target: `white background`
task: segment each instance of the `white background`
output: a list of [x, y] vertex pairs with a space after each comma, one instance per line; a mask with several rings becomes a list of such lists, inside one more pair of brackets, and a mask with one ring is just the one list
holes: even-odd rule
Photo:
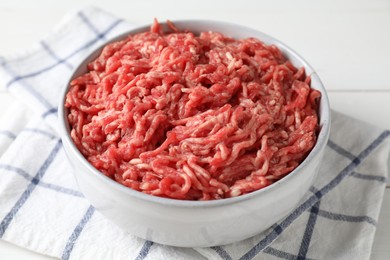
[[[390, 0], [346, 0], [342, 1], [298, 0], [293, 1], [285, 0], [268, 1], [254, 0], [219, 0], [215, 1], [209, 0], [178, 1], [170, 0], [134, 0], [130, 1], [108, 0], [104, 1], [70, 0], [63, 1], [57, 0], [0, 0], [0, 56], [7, 56], [27, 48], [37, 42], [54, 28], [65, 14], [72, 10], [89, 5], [95, 5], [135, 24], [149, 24], [155, 17], [162, 21], [169, 19], [207, 19], [227, 21], [252, 27], [271, 35], [284, 42], [303, 56], [316, 70], [328, 91], [332, 108], [380, 127], [390, 129]], [[390, 259], [390, 192], [390, 188], [387, 188], [375, 239], [371, 259]], [[0, 259], [48, 259], [43, 256], [24, 250], [0, 240]], [[5, 90], [4, 86], [0, 86], [0, 115], [13, 100]]]

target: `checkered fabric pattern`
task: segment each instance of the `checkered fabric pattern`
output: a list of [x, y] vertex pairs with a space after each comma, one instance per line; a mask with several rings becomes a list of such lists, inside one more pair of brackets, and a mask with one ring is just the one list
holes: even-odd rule
[[97, 212], [78, 190], [72, 175], [72, 170], [67, 162], [57, 130], [57, 112], [58, 94], [77, 63], [95, 47], [133, 26], [126, 22], [96, 8], [85, 8], [69, 15], [53, 32], [31, 49], [15, 56], [0, 58], [0, 81], [16, 98], [14, 103], [0, 119], [0, 238], [23, 247], [48, 255], [64, 259], [266, 259], [365, 259], [369, 258], [386, 181], [389, 159], [389, 131], [376, 128], [338, 113], [332, 112], [332, 130], [318, 178], [298, 207], [285, 218], [257, 236], [230, 245], [207, 248], [174, 248], [139, 239], [119, 229]]

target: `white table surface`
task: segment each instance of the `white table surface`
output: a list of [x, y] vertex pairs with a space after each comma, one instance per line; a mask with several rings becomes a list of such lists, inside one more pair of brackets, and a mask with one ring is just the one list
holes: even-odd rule
[[[188, 18], [222, 20], [249, 26], [269, 34], [283, 41], [303, 56], [316, 69], [328, 91], [332, 108], [346, 114], [384, 128], [390, 129], [390, 0], [349, 0], [339, 1], [335, 0], [321, 1], [300, 0], [296, 1], [282, 0], [271, 1], [249, 0], [216, 0], [175, 1], [141, 0], [126, 1], [112, 0], [101, 1], [75, 0], [36, 0], [32, 1], [12, 0], [0, 0], [0, 56], [6, 56], [22, 50], [38, 41], [53, 28], [68, 11], [88, 5], [95, 5], [136, 24], [148, 24], [155, 17], [162, 21]], [[389, 184], [386, 190], [372, 251], [371, 259], [390, 259], [390, 189]], [[0, 259], [48, 259], [50, 258], [23, 249], [0, 240]], [[4, 86], [0, 86], [0, 115], [14, 99], [5, 90]]]

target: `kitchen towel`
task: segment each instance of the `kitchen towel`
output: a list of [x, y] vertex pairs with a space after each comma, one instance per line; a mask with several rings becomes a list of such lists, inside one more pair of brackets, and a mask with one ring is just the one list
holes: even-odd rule
[[389, 161], [389, 131], [374, 127], [336, 112], [332, 112], [332, 130], [318, 178], [297, 208], [284, 219], [257, 236], [229, 245], [206, 248], [177, 248], [158, 244], [135, 237], [121, 230], [97, 212], [78, 190], [64, 152], [57, 130], [57, 104], [61, 90], [77, 63], [99, 44], [135, 26], [99, 9], [88, 7], [71, 13], [44, 39], [28, 50], [17, 55], [0, 58], [0, 83], [15, 97], [15, 101], [0, 118], [0, 238], [18, 245], [43, 254], [62, 259], [365, 259], [369, 258], [385, 187]]

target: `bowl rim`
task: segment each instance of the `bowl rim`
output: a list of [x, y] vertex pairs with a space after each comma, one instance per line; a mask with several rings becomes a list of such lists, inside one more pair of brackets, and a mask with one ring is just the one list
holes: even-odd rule
[[[191, 19], [187, 20], [171, 20], [179, 29], [195, 26], [209, 28], [207, 26], [228, 28], [234, 31], [240, 30], [244, 30], [252, 35], [246, 37], [253, 37], [262, 41], [268, 45], [271, 44], [275, 45], [281, 50], [283, 54], [288, 56], [293, 55], [305, 69], [311, 71], [310, 77], [315, 80], [317, 84], [314, 88], [321, 92], [321, 97], [319, 109], [319, 133], [315, 145], [303, 161], [292, 171], [281, 179], [274, 183], [261, 189], [245, 194], [234, 197], [216, 200], [200, 201], [183, 200], [161, 197], [148, 194], [132, 189], [123, 185], [108, 177], [93, 167], [81, 153], [75, 145], [70, 136], [69, 126], [67, 118], [67, 109], [64, 105], [66, 96], [72, 79], [76, 76], [76, 72], [87, 63], [95, 55], [101, 52], [102, 48], [108, 44], [125, 38], [128, 35], [137, 33], [149, 30], [151, 25], [145, 25], [133, 28], [126, 31], [92, 49], [73, 70], [68, 80], [61, 91], [60, 100], [58, 106], [58, 112], [59, 128], [62, 141], [64, 145], [68, 146], [75, 157], [90, 173], [77, 173], [74, 168], [74, 174], [91, 174], [114, 189], [120, 192], [138, 199], [152, 203], [175, 207], [192, 208], [199, 208], [220, 207], [246, 201], [270, 192], [287, 183], [292, 179], [300, 177], [297, 173], [308, 164], [311, 160], [320, 155], [327, 143], [330, 131], [330, 104], [327, 92], [317, 73], [309, 63], [294, 50], [279, 40], [258, 30], [234, 23], [211, 20], [204, 20]], [[163, 29], [167, 28], [167, 22], [159, 22]], [[326, 110], [321, 113], [321, 107]], [[320, 117], [321, 114], [325, 115], [325, 118]]]

